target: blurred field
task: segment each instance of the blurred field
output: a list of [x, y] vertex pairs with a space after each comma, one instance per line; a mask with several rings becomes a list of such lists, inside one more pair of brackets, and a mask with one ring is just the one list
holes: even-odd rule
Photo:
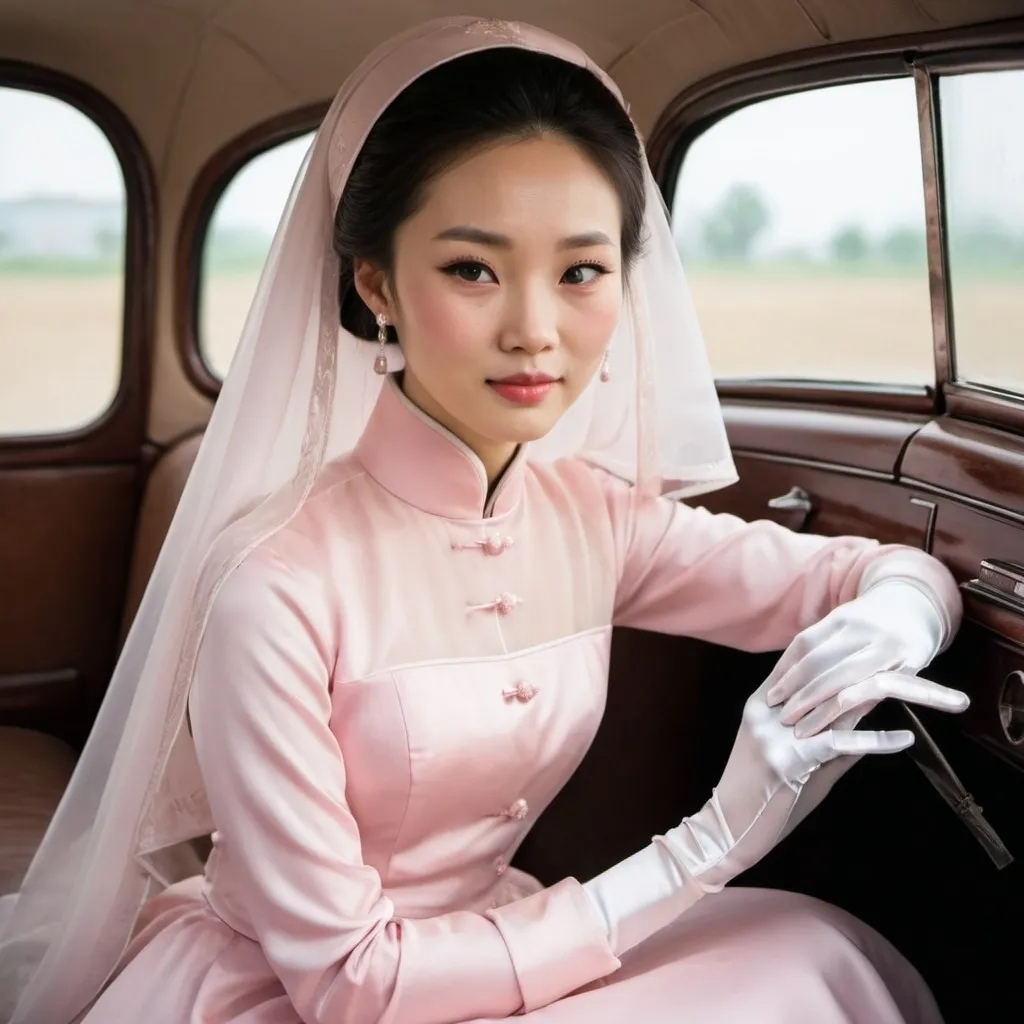
[[[788, 376], [924, 384], [932, 380], [932, 343], [927, 290], [923, 277], [812, 276], [699, 273], [691, 276], [691, 288], [717, 376]], [[0, 275], [0, 434], [12, 434], [71, 429], [92, 419], [109, 405], [120, 373], [121, 281], [117, 276]], [[1024, 281], [980, 281], [966, 283], [955, 292], [960, 372], [968, 378], [1024, 391]], [[257, 281], [254, 274], [223, 274], [208, 281], [200, 326], [208, 359], [215, 371], [225, 371]]]

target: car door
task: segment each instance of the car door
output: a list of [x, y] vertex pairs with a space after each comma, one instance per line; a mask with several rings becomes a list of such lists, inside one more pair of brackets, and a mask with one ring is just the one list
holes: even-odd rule
[[0, 61], [0, 136], [4, 158], [0, 181], [0, 724], [36, 727], [76, 742], [83, 740], [109, 679], [115, 653], [136, 511], [148, 383], [146, 361], [151, 315], [153, 191], [148, 166], [137, 139], [124, 118], [98, 95], [78, 83], [28, 65]]
[[[710, 509], [829, 535], [852, 533], [925, 548], [944, 560], [965, 590], [966, 622], [956, 642], [928, 673], [971, 694], [972, 709], [960, 719], [920, 716], [951, 766], [1011, 852], [1024, 852], [1021, 770], [1024, 766], [1024, 293], [1024, 142], [1010, 126], [1024, 118], [1024, 50], [978, 51], [946, 40], [933, 51], [873, 53], [838, 61], [826, 57], [743, 75], [682, 98], [666, 112], [651, 144], [715, 371], [741, 481], [699, 501]], [[743, 882], [795, 888], [831, 900], [868, 920], [910, 956], [933, 985], [949, 1021], [1008, 1020], [1018, 944], [1012, 941], [1024, 893], [1019, 863], [999, 870], [961, 819], [972, 817], [969, 799], [952, 809], [909, 757], [866, 760], [846, 778], [828, 803]], [[694, 672], [686, 709], [668, 703], [660, 729], [675, 732], [677, 751], [697, 751], [668, 772], [659, 815], [684, 794], [698, 807], [725, 758], [742, 701], [770, 669], [773, 659], [642, 637], [630, 639], [620, 676], [674, 658], [677, 690], [683, 665]], [[641, 745], [629, 745], [630, 759], [666, 772]]]

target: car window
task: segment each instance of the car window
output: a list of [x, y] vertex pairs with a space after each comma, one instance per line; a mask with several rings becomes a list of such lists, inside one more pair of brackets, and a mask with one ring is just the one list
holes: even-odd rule
[[64, 101], [28, 90], [0, 87], [0, 437], [63, 433], [79, 429], [98, 419], [109, 409], [119, 389], [122, 369], [126, 192], [122, 168], [106, 135], [90, 117]]
[[201, 357], [212, 374], [221, 380], [226, 374], [239, 339], [276, 228], [286, 204], [295, 178], [314, 136], [310, 133], [266, 150], [246, 163], [231, 179], [215, 206], [203, 240], [198, 303], [198, 340]]
[[953, 75], [938, 81], [947, 226], [947, 243], [953, 323], [955, 373], [958, 380], [1024, 394], [1024, 131], [1024, 69]]
[[924, 200], [915, 90], [910, 77], [824, 87], [755, 102], [722, 118], [697, 137], [684, 156], [673, 199], [673, 225], [716, 377], [794, 379], [920, 385], [933, 384], [934, 366], [927, 269]]

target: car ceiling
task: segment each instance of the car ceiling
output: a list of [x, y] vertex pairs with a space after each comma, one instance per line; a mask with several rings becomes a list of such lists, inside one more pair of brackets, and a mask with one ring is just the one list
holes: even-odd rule
[[790, 51], [881, 36], [937, 30], [1024, 13], [1023, 0], [596, 0], [493, 0], [489, 2], [434, 0], [169, 0], [0, 0], [0, 56], [25, 60], [74, 75], [107, 95], [132, 121], [150, 155], [162, 185], [191, 175], [222, 144], [269, 117], [329, 98], [365, 53], [390, 35], [420, 21], [445, 14], [467, 13], [526, 20], [576, 41], [618, 81], [642, 130], [649, 131], [666, 104], [684, 88], [716, 72]]

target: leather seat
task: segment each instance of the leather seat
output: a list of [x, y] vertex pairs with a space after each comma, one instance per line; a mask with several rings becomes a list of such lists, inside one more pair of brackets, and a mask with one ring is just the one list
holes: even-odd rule
[[122, 639], [126, 634], [135, 616], [199, 449], [202, 437], [200, 433], [184, 438], [166, 450], [152, 467], [147, 483], [139, 513], [122, 623]]
[[[75, 752], [61, 740], [39, 732], [13, 727], [0, 727], [0, 896], [18, 888], [72, 775], [76, 761]], [[124, 611], [122, 636], [126, 634], [138, 607], [199, 447], [202, 435], [192, 435], [169, 448], [154, 465], [147, 482], [139, 515]]]
[[19, 886], [35, 851], [41, 841], [74, 769], [76, 758], [70, 747], [54, 737], [26, 729], [6, 727], [0, 730], [0, 894], [15, 891]]

